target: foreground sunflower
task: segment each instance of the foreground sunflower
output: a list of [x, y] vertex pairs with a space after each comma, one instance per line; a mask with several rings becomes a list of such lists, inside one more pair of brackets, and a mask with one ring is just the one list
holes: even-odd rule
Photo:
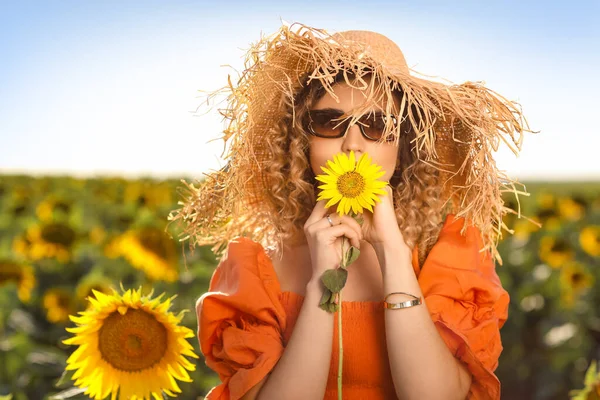
[[186, 339], [195, 336], [189, 328], [178, 325], [183, 317], [183, 311], [176, 315], [168, 311], [175, 296], [161, 302], [164, 293], [152, 300], [152, 293], [143, 297], [140, 290], [128, 290], [121, 295], [115, 291], [110, 296], [93, 290], [94, 297], [89, 297], [92, 306], [78, 316], [70, 316], [71, 320], [79, 326], [66, 330], [76, 335], [64, 341], [65, 344], [79, 346], [67, 360], [67, 370], [76, 370], [72, 377], [77, 387], [86, 388], [84, 393], [95, 399], [103, 399], [109, 395], [114, 399], [162, 399], [162, 392], [172, 397], [181, 392], [176, 380], [191, 382], [188, 372], [196, 369], [184, 356], [198, 358], [192, 347]]
[[385, 195], [386, 193], [383, 189], [388, 183], [378, 180], [386, 172], [381, 170], [381, 166], [371, 163], [371, 158], [367, 153], [363, 153], [357, 163], [352, 150], [349, 157], [344, 153], [337, 154], [333, 160], [327, 160], [327, 167], [321, 166], [326, 175], [318, 175], [315, 179], [325, 184], [319, 186], [320, 192], [317, 201], [329, 199], [325, 207], [327, 208], [338, 203], [337, 211], [339, 215], [349, 214], [350, 210], [357, 214], [362, 213], [364, 208], [373, 212], [372, 206], [381, 201], [377, 195]]

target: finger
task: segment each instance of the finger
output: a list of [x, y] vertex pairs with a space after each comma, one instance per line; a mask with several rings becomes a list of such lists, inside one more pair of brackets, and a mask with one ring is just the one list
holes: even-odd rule
[[325, 236], [325, 240], [331, 243], [335, 242], [336, 239], [345, 236], [349, 239], [352, 245], [357, 248], [360, 248], [360, 241], [358, 233], [353, 229], [349, 226], [345, 224], [340, 224], [323, 230], [321, 234]]
[[330, 217], [334, 225], [342, 224], [346, 224], [348, 225], [358, 233], [360, 239], [362, 240], [362, 228], [360, 225], [354, 218], [347, 215], [343, 215], [341, 216], [337, 214], [331, 214]]
[[325, 200], [322, 200], [317, 202], [310, 215], [307, 219], [305, 225], [305, 226], [309, 226], [313, 224], [321, 219], [325, 216], [327, 209], [326, 211], [325, 204], [326, 204]]

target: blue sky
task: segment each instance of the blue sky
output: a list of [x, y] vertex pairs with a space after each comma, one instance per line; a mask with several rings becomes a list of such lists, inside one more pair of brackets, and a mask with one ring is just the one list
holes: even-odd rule
[[484, 81], [486, 85], [509, 99], [519, 101], [532, 129], [542, 131], [535, 135], [526, 133], [520, 157], [502, 147], [496, 156], [498, 167], [518, 179], [600, 179], [598, 156], [600, 130], [593, 115], [598, 115], [600, 84], [600, 2], [434, 2], [355, 2], [351, 1], [241, 2], [159, 1], [3, 1], [0, 18], [0, 173], [24, 172], [33, 174], [195, 176], [220, 166], [221, 142], [206, 143], [217, 136], [223, 127], [216, 110], [204, 115], [195, 111], [201, 100], [198, 90], [214, 90], [224, 85], [228, 74], [242, 69], [243, 51], [262, 34], [273, 33], [283, 21], [303, 23], [332, 31], [359, 29], [378, 31], [393, 39], [402, 49], [410, 67], [421, 73], [442, 77], [454, 82]]

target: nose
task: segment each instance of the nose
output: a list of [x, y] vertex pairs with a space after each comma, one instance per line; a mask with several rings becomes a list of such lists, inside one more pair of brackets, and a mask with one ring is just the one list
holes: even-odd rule
[[349, 154], [352, 150], [356, 155], [360, 155], [364, 151], [366, 143], [366, 138], [364, 138], [357, 123], [353, 125], [349, 126], [343, 139], [342, 147], [342, 151]]

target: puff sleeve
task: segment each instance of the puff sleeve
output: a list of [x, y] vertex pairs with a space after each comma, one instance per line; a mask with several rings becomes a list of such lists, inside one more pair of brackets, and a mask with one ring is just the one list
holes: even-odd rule
[[468, 399], [500, 399], [500, 382], [494, 373], [502, 350], [500, 331], [508, 316], [509, 294], [503, 288], [496, 272], [494, 262], [489, 251], [479, 253], [483, 245], [479, 229], [473, 226], [468, 226], [465, 236], [459, 234], [465, 220], [449, 213], [436, 243], [432, 248], [422, 268], [418, 278], [428, 309], [438, 331], [444, 341], [456, 358], [466, 365], [472, 376], [472, 383], [469, 393]]
[[283, 344], [282, 333], [285, 328], [285, 311], [275, 291], [268, 284], [273, 278], [267, 275], [260, 245], [246, 238], [240, 238], [229, 243], [227, 255], [219, 264], [213, 273], [208, 292], [202, 295], [197, 302], [196, 307], [198, 322], [198, 340], [207, 366], [218, 373], [221, 383], [210, 390], [205, 399], [239, 399], [251, 388], [261, 381], [274, 367], [283, 352]]

